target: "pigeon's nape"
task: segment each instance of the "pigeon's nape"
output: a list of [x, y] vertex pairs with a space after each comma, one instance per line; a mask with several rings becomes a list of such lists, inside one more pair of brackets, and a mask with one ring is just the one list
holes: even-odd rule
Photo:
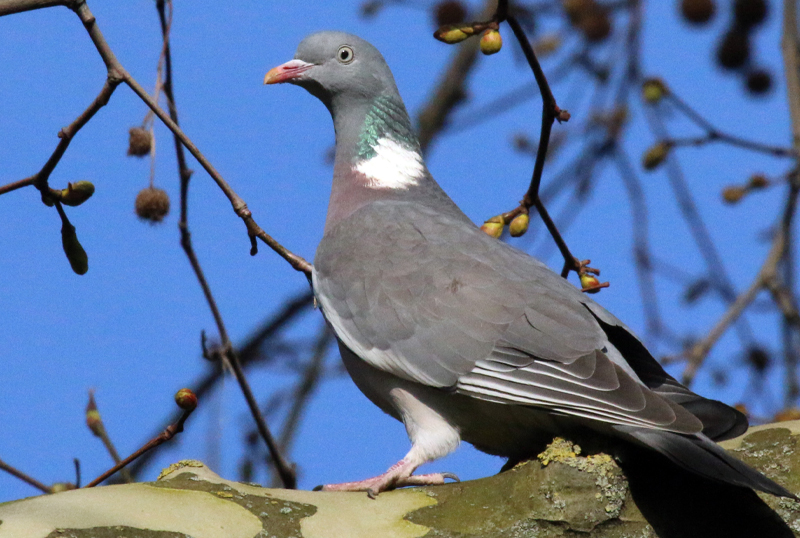
[[413, 476], [417, 466], [452, 453], [463, 438], [484, 452], [518, 460], [536, 455], [556, 435], [579, 439], [602, 438], [637, 445], [662, 455], [665, 465], [677, 465], [705, 479], [794, 498], [794, 494], [725, 452], [713, 442], [737, 435], [747, 429], [746, 417], [726, 405], [697, 395], [668, 375], [642, 344], [622, 322], [539, 261], [483, 233], [459, 209], [432, 178], [424, 163], [417, 138], [386, 62], [376, 48], [360, 38], [340, 32], [320, 32], [301, 41], [294, 59], [267, 72], [265, 83], [290, 83], [303, 87], [325, 104], [333, 119], [336, 136], [334, 174], [325, 232], [315, 257], [311, 283], [322, 312], [336, 334], [345, 367], [361, 391], [382, 410], [404, 423], [413, 447], [406, 456], [384, 474], [371, 479], [323, 487], [329, 490], [366, 490], [372, 494], [403, 485], [442, 484], [449, 473]]

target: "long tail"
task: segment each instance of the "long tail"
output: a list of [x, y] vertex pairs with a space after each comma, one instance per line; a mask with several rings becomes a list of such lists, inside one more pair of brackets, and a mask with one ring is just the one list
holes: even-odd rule
[[614, 426], [617, 430], [631, 437], [636, 442], [660, 453], [679, 466], [691, 472], [709, 479], [728, 484], [750, 488], [778, 496], [800, 500], [786, 489], [731, 455], [703, 434], [691, 436], [669, 432], [621, 426]]

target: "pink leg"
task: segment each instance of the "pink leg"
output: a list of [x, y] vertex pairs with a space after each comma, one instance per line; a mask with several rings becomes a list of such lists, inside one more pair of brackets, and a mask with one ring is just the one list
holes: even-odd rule
[[435, 473], [413, 476], [413, 471], [419, 466], [406, 458], [389, 468], [385, 473], [378, 476], [359, 481], [325, 485], [314, 488], [315, 490], [330, 491], [366, 491], [371, 498], [376, 498], [379, 493], [400, 487], [430, 485], [440, 485], [445, 483], [445, 479], [449, 478], [455, 481], [459, 481], [458, 477], [451, 473]]

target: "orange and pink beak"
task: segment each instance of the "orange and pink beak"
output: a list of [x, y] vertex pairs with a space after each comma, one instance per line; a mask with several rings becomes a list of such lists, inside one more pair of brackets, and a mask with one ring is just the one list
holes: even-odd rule
[[285, 63], [270, 70], [266, 75], [264, 79], [264, 84], [272, 84], [290, 82], [300, 77], [307, 70], [315, 65], [297, 59], [293, 59]]

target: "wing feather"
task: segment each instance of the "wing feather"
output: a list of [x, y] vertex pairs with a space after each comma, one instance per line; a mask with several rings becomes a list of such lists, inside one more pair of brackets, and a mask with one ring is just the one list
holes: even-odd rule
[[[615, 318], [538, 261], [484, 234], [471, 224], [415, 203], [377, 202], [366, 206], [326, 233], [315, 258], [313, 285], [323, 312], [342, 343], [370, 365], [406, 379], [436, 387], [446, 387], [469, 396], [500, 403], [543, 407], [559, 414], [630, 426], [642, 426], [692, 434], [703, 429], [700, 420], [667, 397], [668, 390], [685, 395], [691, 391], [680, 392], [664, 373], [663, 394], [658, 394], [657, 382], [645, 383], [609, 339], [602, 324], [622, 325]], [[640, 367], [652, 379], [658, 378], [657, 369]]]

